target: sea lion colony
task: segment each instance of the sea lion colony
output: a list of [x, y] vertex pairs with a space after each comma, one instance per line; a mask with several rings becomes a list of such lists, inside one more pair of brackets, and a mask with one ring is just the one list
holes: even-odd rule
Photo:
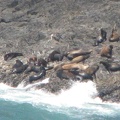
[[[28, 59], [26, 64], [25, 64], [21, 61], [17, 59], [15, 64], [13, 66], [10, 74], [19, 74], [23, 73], [27, 74], [29, 78], [28, 78], [27, 82], [31, 83], [37, 80], [41, 80], [45, 78], [48, 71], [55, 70], [53, 71], [57, 74], [56, 75], [60, 80], [65, 79], [79, 80], [80, 81], [88, 79], [91, 80], [95, 80], [97, 79], [96, 74], [99, 69], [100, 65], [102, 64], [109, 73], [117, 71], [120, 71], [120, 65], [114, 62], [112, 59], [112, 52], [115, 46], [113, 45], [109, 45], [105, 43], [106, 41], [111, 42], [116, 42], [120, 41], [120, 36], [117, 32], [116, 28], [114, 27], [110, 36], [107, 41], [107, 33], [104, 29], [100, 29], [100, 34], [98, 38], [99, 39], [96, 39], [93, 45], [93, 50], [85, 50], [81, 49], [73, 50], [68, 52], [64, 52], [64, 53], [58, 50], [55, 50], [48, 55], [44, 60], [41, 56], [41, 58], [37, 58], [36, 56], [32, 56]], [[91, 65], [85, 63], [86, 59], [90, 59], [91, 55], [94, 51], [94, 47], [97, 46], [98, 46], [102, 43], [104, 43], [104, 46], [102, 46], [100, 51], [99, 52], [96, 56], [98, 56], [100, 60], [99, 61], [95, 61], [95, 63]], [[20, 53], [12, 52], [14, 53], [9, 53], [4, 55], [4, 60], [7, 61], [19, 56], [24, 56], [22, 55], [24, 54]], [[36, 73], [32, 76], [29, 76], [30, 71]], [[67, 60], [63, 62], [63, 59], [66, 58]], [[102, 58], [106, 58], [106, 60], [102, 60]], [[110, 58], [111, 62], [109, 62], [108, 58], [109, 60]], [[53, 65], [50, 65], [50, 63], [53, 63]], [[52, 37], [53, 39], [53, 34]]]

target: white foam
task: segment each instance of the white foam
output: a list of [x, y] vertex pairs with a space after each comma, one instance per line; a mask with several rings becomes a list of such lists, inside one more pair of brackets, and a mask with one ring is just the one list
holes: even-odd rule
[[97, 98], [97, 91], [94, 83], [90, 81], [86, 82], [88, 83], [83, 83], [77, 82], [68, 90], [60, 92], [62, 93], [58, 95], [47, 95], [46, 93], [46, 95], [48, 99], [44, 99], [43, 97], [44, 100], [42, 102], [55, 105], [60, 106], [74, 106], [78, 107], [82, 105], [82, 104], [100, 101], [100, 98], [99, 100], [97, 99], [95, 99], [95, 97]]
[[17, 89], [21, 89], [19, 88], [23, 89], [27, 89], [26, 90], [36, 86], [44, 83], [48, 83], [49, 82], [49, 78], [47, 78], [42, 81], [40, 81], [36, 83], [30, 84], [24, 87], [24, 82], [22, 82], [22, 83], [18, 85]]
[[[20, 85], [16, 88], [11, 87], [6, 85], [2, 83], [0, 83], [0, 99], [6, 99], [4, 100], [14, 101], [20, 103], [30, 103], [30, 104], [39, 106], [40, 105], [44, 105], [44, 104], [58, 107], [62, 108], [67, 107], [75, 107], [79, 109], [90, 109], [94, 111], [95, 112], [102, 112], [106, 114], [110, 114], [114, 112], [113, 111], [117, 109], [118, 105], [119, 104], [115, 105], [114, 109], [112, 108], [109, 109], [109, 107], [104, 107], [103, 108], [104, 104], [106, 105], [106, 103], [103, 103], [102, 102], [100, 98], [97, 97], [98, 93], [96, 89], [95, 83], [91, 82], [93, 81], [84, 82], [80, 83], [81, 82], [75, 82], [72, 87], [68, 90], [62, 90], [60, 94], [56, 95], [44, 92], [45, 91], [39, 90], [30, 89], [30, 91], [25, 91], [30, 88], [34, 88], [34, 86], [44, 83], [48, 83], [49, 81], [48, 77], [47, 79], [44, 80], [40, 82], [23, 87], [23, 84]], [[107, 105], [111, 105], [110, 103], [108, 104], [107, 102]]]
[[54, 94], [47, 93], [41, 90], [36, 90], [32, 89], [29, 91], [25, 91], [31, 88], [33, 88], [37, 85], [44, 83], [48, 83], [49, 82], [49, 78], [46, 79], [40, 82], [28, 85], [25, 87], [23, 87], [23, 84], [20, 84], [17, 88], [13, 88], [6, 85], [2, 83], [0, 85], [0, 98], [22, 102], [31, 102], [35, 104], [42, 103], [54, 105], [59, 106], [80, 106], [81, 104], [94, 102], [96, 101], [100, 101], [97, 99], [95, 99], [95, 97], [97, 98], [97, 91], [95, 85], [92, 81], [89, 81], [86, 83], [75, 82], [75, 83], [69, 90], [63, 91], [58, 95], [54, 95]]

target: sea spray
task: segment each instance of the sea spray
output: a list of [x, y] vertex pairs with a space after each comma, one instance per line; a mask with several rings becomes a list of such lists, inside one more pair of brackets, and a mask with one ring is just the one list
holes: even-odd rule
[[48, 83], [49, 82], [49, 78], [47, 78], [42, 81], [36, 83], [30, 84], [24, 87], [24, 82], [22, 82], [22, 83], [18, 85], [17, 89], [20, 89], [18, 88], [28, 90], [31, 88], [34, 88], [36, 86], [44, 83]]
[[[98, 93], [96, 89], [95, 83], [91, 81], [85, 82], [74, 82], [73, 86], [71, 86], [71, 88], [67, 90], [62, 90], [60, 94], [56, 95], [55, 95], [51, 93], [40, 90], [34, 90], [33, 88], [37, 85], [44, 83], [48, 83], [49, 81], [49, 79], [45, 79], [45, 80], [32, 84], [25, 86], [27, 87], [23, 87], [24, 85], [22, 84], [15, 88], [8, 86], [2, 83], [0, 83], [0, 101], [2, 102], [2, 106], [1, 107], [5, 108], [7, 102], [9, 105], [10, 109], [12, 109], [10, 106], [19, 106], [19, 110], [20, 108], [21, 112], [26, 104], [26, 108], [27, 110], [27, 106], [31, 105], [33, 106], [31, 109], [37, 110], [37, 116], [41, 116], [41, 112], [45, 111], [42, 115], [44, 117], [47, 119], [50, 118], [49, 120], [53, 120], [56, 116], [56, 115], [60, 117], [55, 119], [59, 119], [61, 117], [63, 117], [63, 119], [70, 118], [67, 120], [82, 120], [84, 119], [89, 120], [90, 116], [91, 117], [95, 120], [98, 118], [100, 118], [99, 120], [105, 119], [106, 120], [110, 118], [112, 118], [111, 120], [115, 118], [119, 118], [120, 117], [118, 113], [120, 110], [120, 105], [118, 104], [105, 103], [99, 98], [97, 97]], [[29, 91], [26, 89], [31, 88]], [[49, 117], [46, 117], [46, 115], [49, 115]], [[18, 107], [17, 109], [16, 107], [16, 113], [17, 111]], [[35, 115], [30, 114], [33, 116]], [[7, 101], [6, 102], [6, 103], [3, 102]], [[33, 114], [32, 110], [30, 113], [32, 112]], [[21, 116], [22, 115], [18, 116], [21, 117]], [[40, 113], [39, 111], [40, 109]]]
[[[31, 102], [35, 104], [41, 103], [53, 105], [60, 106], [78, 106], [76, 107], [81, 106], [81, 104], [87, 103], [91, 103], [96, 102], [96, 100], [100, 101], [101, 100], [97, 98], [97, 93], [98, 95], [96, 88], [95, 83], [91, 82], [93, 81], [83, 82], [75, 82], [71, 88], [67, 90], [62, 90], [60, 94], [56, 95], [55, 95], [51, 93], [46, 93], [45, 91], [39, 90], [34, 90], [35, 86], [39, 85], [43, 83], [47, 83], [49, 82], [49, 78], [48, 78], [44, 80], [33, 84], [30, 84], [25, 87], [23, 87], [23, 84], [21, 84], [16, 88], [10, 87], [1, 83], [0, 85], [0, 89], [2, 92], [0, 93], [0, 97], [5, 99], [17, 101], [22, 102], [26, 102], [30, 103]], [[34, 89], [31, 89], [32, 88]]]

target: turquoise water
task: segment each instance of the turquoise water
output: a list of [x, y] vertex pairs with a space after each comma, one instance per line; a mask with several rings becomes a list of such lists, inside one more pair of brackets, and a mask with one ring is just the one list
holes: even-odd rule
[[[75, 83], [73, 87], [66, 91], [60, 91], [62, 92], [58, 95], [54, 95], [52, 94], [46, 93], [40, 90], [36, 91], [33, 89], [26, 91], [26, 88], [23, 88], [21, 84], [18, 88], [13, 88], [3, 84], [0, 84], [0, 120], [120, 120], [120, 104], [107, 103], [103, 103], [97, 96], [97, 92], [94, 83], [90, 82], [86, 83]], [[36, 85], [31, 85], [26, 87], [29, 88]]]
[[[80, 108], [82, 109], [74, 108], [60, 108], [57, 110], [58, 108], [54, 108], [54, 110], [48, 110], [47, 106], [41, 106], [43, 105], [38, 106], [34, 106], [30, 104], [26, 103], [21, 103], [21, 104], [14, 102], [2, 100], [0, 100], [0, 120], [119, 120], [120, 118], [120, 110], [118, 111], [112, 106], [113, 111], [113, 115], [112, 113], [108, 115], [101, 112], [101, 114], [94, 110], [89, 108], [90, 109]], [[105, 109], [111, 109], [111, 106], [107, 105], [102, 106], [102, 105], [100, 106], [104, 108]], [[48, 109], [53, 109], [51, 108], [50, 108]]]
[[1, 104], [0, 109], [0, 120], [71, 120], [73, 119], [63, 113], [51, 112], [47, 110], [42, 106], [37, 107], [33, 106], [30, 104], [25, 103], [21, 104], [19, 104], [15, 102], [5, 101], [1, 100], [0, 103]]

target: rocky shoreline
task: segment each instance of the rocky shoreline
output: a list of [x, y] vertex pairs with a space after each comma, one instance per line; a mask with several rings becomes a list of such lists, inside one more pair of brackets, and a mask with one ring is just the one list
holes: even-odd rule
[[[20, 0], [12, 0], [6, 1], [0, 0], [0, 5], [1, 3], [0, 10], [1, 14], [0, 19], [0, 53], [1, 57], [0, 64], [0, 81], [13, 87], [16, 87], [24, 80], [29, 78], [27, 77], [35, 74], [31, 72], [29, 75], [23, 73], [21, 74], [9, 74], [11, 70], [13, 65], [17, 59], [21, 60], [25, 64], [30, 56], [31, 57], [34, 53], [37, 57], [47, 58], [50, 53], [54, 50], [58, 49], [62, 52], [67, 52], [76, 48], [80, 49], [91, 50], [93, 51], [90, 56], [84, 63], [90, 66], [94, 64], [98, 64], [103, 59], [99, 54], [99, 52], [104, 45], [113, 45], [113, 52], [112, 61], [120, 63], [120, 47], [119, 43], [120, 41], [116, 42], [109, 42], [108, 39], [110, 36], [114, 24], [116, 24], [119, 33], [120, 22], [119, 24], [120, 13], [119, 15], [120, 2], [118, 1], [107, 0], [103, 1], [95, 0], [71, 0], [69, 1], [59, 0], [59, 2], [54, 0], [28, 0], [25, 2], [24, 0], [18, 1]], [[109, 74], [104, 67], [104, 66], [99, 64], [99, 69], [97, 72], [97, 77], [96, 81], [92, 80], [96, 83], [96, 87], [99, 93], [100, 99], [101, 97], [103, 101], [120, 102], [120, 71]], [[75, 81], [70, 80], [66, 79], [60, 80], [56, 75], [53, 69], [47, 72], [46, 78], [50, 77], [49, 83], [40, 85], [35, 88], [40, 89], [46, 90], [52, 93], [57, 94], [63, 89], [69, 89]], [[93, 46], [94, 41], [96, 40], [99, 34], [99, 29], [102, 28], [107, 32], [107, 40], [98, 46]], [[10, 52], [19, 52], [23, 53], [23, 56], [12, 59], [8, 61], [4, 61], [4, 55]], [[51, 34], [58, 35], [58, 40], [51, 39]], [[63, 62], [67, 61], [64, 57]], [[56, 63], [58, 64], [62, 62], [61, 61]]]

